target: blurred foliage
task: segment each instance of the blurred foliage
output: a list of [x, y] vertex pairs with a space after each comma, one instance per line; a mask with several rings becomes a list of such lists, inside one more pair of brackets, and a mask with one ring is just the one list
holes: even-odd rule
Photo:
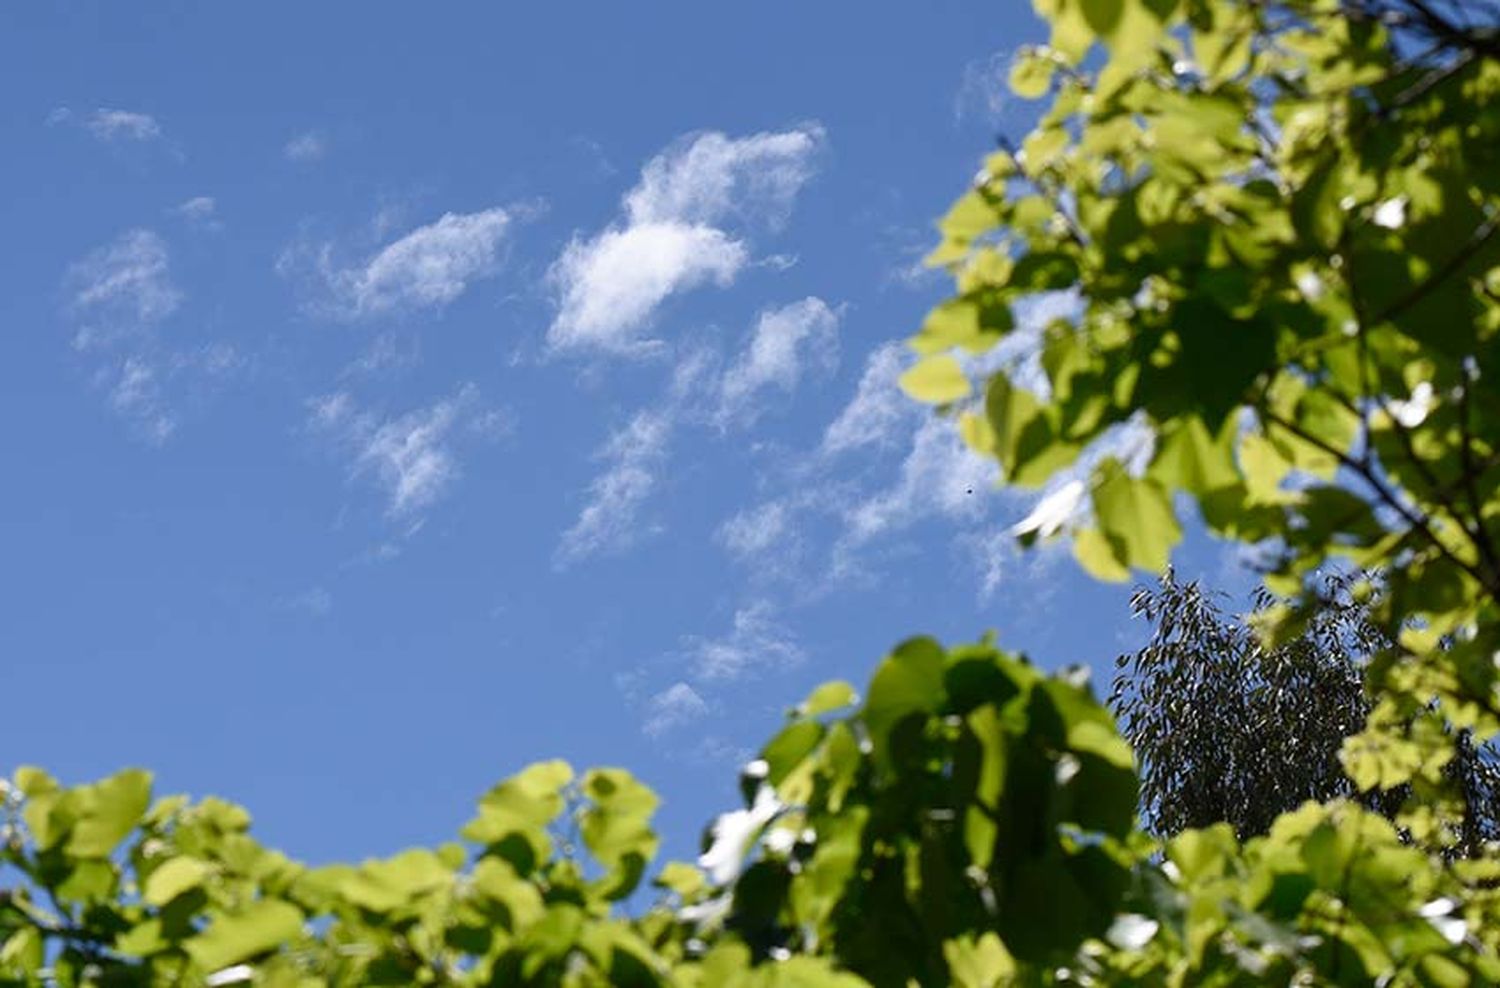
[[[954, 272], [958, 291], [922, 325], [906, 389], [955, 416], [966, 441], [1001, 464], [1007, 483], [1046, 492], [1018, 533], [1026, 543], [1064, 536], [1087, 571], [1114, 580], [1165, 567], [1190, 509], [1219, 537], [1252, 544], [1281, 603], [1260, 616], [1265, 649], [1297, 640], [1319, 609], [1317, 586], [1330, 561], [1381, 573], [1369, 618], [1391, 643], [1366, 665], [1366, 729], [1344, 741], [1340, 760], [1361, 800], [1400, 794], [1395, 822], [1349, 798], [1305, 803], [1242, 841], [1228, 823], [1181, 831], [1162, 844], [1133, 824], [1137, 783], [1130, 750], [1077, 673], [1046, 675], [988, 642], [946, 649], [925, 638], [904, 643], [880, 664], [860, 701], [846, 683], [823, 686], [798, 708], [743, 774], [745, 805], [717, 819], [699, 862], [655, 864], [654, 795], [624, 771], [537, 764], [486, 793], [458, 841], [381, 860], [308, 868], [257, 844], [244, 810], [217, 800], [156, 799], [142, 771], [69, 788], [31, 767], [6, 783], [0, 902], [0, 985], [367, 984], [788, 986], [1074, 984], [1500, 984], [1500, 857], [1492, 846], [1457, 857], [1463, 817], [1450, 770], [1457, 737], [1484, 743], [1497, 729], [1500, 460], [1500, 12], [1490, 0], [1038, 0], [1051, 41], [1017, 54], [1010, 83], [1018, 96], [1045, 100], [1033, 131], [997, 152], [943, 221], [934, 261]], [[1018, 364], [987, 352], [1021, 332], [1035, 358]], [[1035, 328], [1016, 313], [1041, 298], [1067, 314]]]

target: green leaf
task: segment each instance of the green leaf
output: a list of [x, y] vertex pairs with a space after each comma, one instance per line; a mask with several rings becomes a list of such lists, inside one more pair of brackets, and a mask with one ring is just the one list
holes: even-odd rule
[[340, 892], [352, 903], [375, 912], [391, 912], [409, 906], [417, 897], [451, 886], [454, 879], [453, 871], [432, 851], [425, 849], [412, 849], [384, 860], [367, 861], [344, 878], [339, 887]]
[[841, 680], [835, 680], [819, 685], [797, 709], [798, 716], [807, 717], [815, 717], [853, 705], [858, 699], [858, 695], [851, 683]]
[[710, 888], [708, 882], [702, 870], [694, 865], [678, 861], [668, 861], [654, 880], [652, 885], [672, 891], [685, 901], [694, 901]]
[[132, 769], [78, 790], [79, 819], [73, 828], [67, 847], [69, 853], [78, 857], [106, 857], [137, 825], [149, 807], [152, 777], [148, 772]]
[[918, 401], [935, 404], [945, 404], [960, 400], [968, 396], [971, 389], [969, 382], [957, 360], [945, 353], [925, 357], [901, 375], [898, 383], [906, 393]]
[[1008, 84], [1014, 94], [1024, 99], [1036, 99], [1046, 94], [1051, 85], [1056, 68], [1056, 64], [1046, 51], [1031, 47], [1026, 47], [1018, 51], [1010, 70]]
[[205, 972], [214, 972], [284, 946], [300, 935], [304, 914], [297, 908], [284, 900], [266, 899], [255, 902], [239, 912], [218, 914], [206, 930], [184, 942], [185, 948], [197, 966]]
[[580, 832], [585, 844], [598, 860], [612, 872], [603, 894], [608, 899], [617, 899], [629, 894], [638, 882], [646, 864], [656, 853], [658, 838], [650, 826], [650, 820], [660, 802], [655, 793], [623, 769], [593, 769], [584, 775], [583, 790], [591, 803], [580, 816]]
[[1018, 973], [1015, 961], [998, 936], [990, 930], [977, 937], [971, 934], [945, 942], [942, 949], [954, 983], [959, 988], [998, 988], [1014, 983]]
[[1119, 28], [1123, 19], [1127, 0], [1079, 0], [1083, 16], [1090, 29], [1097, 35], [1108, 38]]
[[935, 713], [945, 698], [944, 677], [945, 655], [940, 645], [930, 638], [916, 638], [902, 644], [879, 666], [871, 682], [866, 703], [861, 715], [868, 731], [877, 759], [883, 760], [888, 757], [890, 730], [910, 713]]
[[144, 883], [143, 898], [147, 904], [160, 907], [165, 905], [183, 892], [198, 887], [211, 872], [211, 866], [197, 858], [189, 856], [178, 856], [170, 859], [154, 869]]
[[1234, 443], [1237, 433], [1237, 423], [1226, 422], [1215, 438], [1198, 416], [1188, 416], [1175, 422], [1165, 430], [1147, 475], [1168, 490], [1180, 489], [1199, 494], [1207, 494], [1236, 484], [1240, 480], [1234, 457]]
[[0, 973], [14, 972], [32, 976], [15, 984], [33, 983], [33, 979], [43, 965], [46, 945], [40, 930], [34, 927], [24, 927], [14, 931], [0, 945]]
[[1182, 534], [1167, 493], [1153, 480], [1132, 478], [1116, 460], [1108, 459], [1100, 466], [1093, 494], [1095, 513], [1101, 531], [1120, 552], [1119, 561], [1125, 565], [1157, 572], [1166, 568], [1171, 548], [1179, 542]]
[[476, 864], [472, 876], [472, 887], [478, 895], [503, 908], [507, 929], [513, 932], [521, 931], [543, 917], [546, 908], [540, 893], [532, 883], [521, 878], [509, 863], [496, 857], [485, 857]]
[[544, 831], [545, 826], [561, 813], [564, 805], [562, 791], [573, 779], [572, 769], [563, 761], [550, 761], [533, 765], [496, 786], [480, 800], [479, 815], [463, 829], [465, 839], [485, 844], [497, 844], [514, 835], [518, 835], [530, 844], [536, 857], [545, 857], [551, 845]]
[[1130, 570], [1121, 557], [1123, 553], [1117, 549], [1114, 543], [1096, 528], [1081, 528], [1074, 533], [1072, 551], [1075, 559], [1087, 573], [1097, 579], [1109, 582], [1122, 582], [1130, 579]]
[[779, 785], [810, 755], [824, 736], [825, 728], [819, 721], [808, 719], [795, 720], [780, 731], [764, 748], [761, 756], [767, 763], [769, 771], [766, 780], [773, 786]]

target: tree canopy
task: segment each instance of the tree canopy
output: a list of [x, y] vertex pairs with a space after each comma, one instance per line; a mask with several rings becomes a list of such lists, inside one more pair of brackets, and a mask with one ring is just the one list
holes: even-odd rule
[[[1078, 672], [1045, 673], [989, 641], [951, 647], [913, 638], [882, 660], [860, 696], [848, 683], [825, 684], [799, 705], [743, 773], [744, 806], [717, 819], [699, 862], [655, 864], [654, 794], [626, 771], [538, 764], [492, 788], [454, 842], [355, 864], [306, 867], [256, 843], [241, 807], [156, 795], [141, 770], [71, 788], [30, 767], [6, 784], [0, 875], [0, 984], [514, 985], [1487, 984], [1500, 982], [1500, 855], [1448, 855], [1462, 827], [1449, 772], [1455, 727], [1482, 741], [1495, 733], [1500, 439], [1496, 196], [1500, 191], [1500, 14], [1492, 4], [1410, 0], [1035, 0], [1052, 40], [1017, 57], [1010, 84], [1019, 96], [1044, 100], [1035, 130], [997, 153], [943, 221], [934, 262], [952, 269], [958, 289], [921, 327], [906, 389], [950, 414], [973, 449], [1000, 462], [1006, 482], [1047, 494], [1019, 532], [1027, 543], [1065, 536], [1083, 567], [1105, 580], [1164, 569], [1190, 510], [1222, 538], [1253, 544], [1280, 603], [1261, 622], [1267, 648], [1295, 639], [1317, 612], [1323, 569], [1334, 560], [1382, 573], [1370, 618], [1391, 643], [1364, 670], [1372, 708], [1365, 729], [1342, 745], [1342, 763], [1359, 794], [1402, 793], [1396, 821], [1349, 799], [1304, 802], [1243, 841], [1229, 823], [1185, 830], [1161, 842], [1136, 826], [1133, 753]], [[1032, 332], [1014, 311], [1043, 292], [1071, 301], [1071, 313]], [[1015, 333], [1030, 333], [1036, 362], [1020, 369], [989, 352]], [[649, 878], [658, 900], [641, 908], [639, 889]]]
[[[1324, 605], [1312, 615], [1301, 635], [1267, 649], [1253, 628], [1257, 615], [1278, 603], [1263, 587], [1253, 594], [1254, 611], [1242, 616], [1226, 616], [1227, 596], [1193, 582], [1180, 582], [1170, 568], [1154, 586], [1138, 586], [1131, 595], [1132, 611], [1152, 624], [1151, 638], [1143, 648], [1118, 656], [1109, 705], [1136, 757], [1141, 784], [1141, 824], [1152, 834], [1169, 837], [1186, 829], [1227, 822], [1241, 838], [1266, 834], [1278, 816], [1306, 802], [1356, 797], [1370, 808], [1396, 819], [1408, 793], [1405, 789], [1359, 794], [1339, 761], [1344, 740], [1362, 730], [1372, 706], [1362, 675], [1370, 659], [1393, 645], [1370, 621], [1368, 604], [1354, 603], [1346, 590], [1354, 576], [1330, 577], [1323, 592]], [[1466, 732], [1456, 732], [1454, 757], [1445, 770], [1455, 789], [1461, 815], [1451, 853], [1468, 857], [1485, 853], [1500, 834], [1500, 767], [1492, 748], [1476, 746]]]

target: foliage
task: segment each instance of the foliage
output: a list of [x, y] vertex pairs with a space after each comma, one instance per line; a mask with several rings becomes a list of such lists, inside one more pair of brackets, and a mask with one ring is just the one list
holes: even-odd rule
[[[936, 308], [911, 343], [924, 357], [906, 381], [912, 394], [953, 410], [971, 447], [997, 460], [1010, 484], [1053, 489], [1021, 533], [1027, 540], [1066, 531], [1081, 566], [1104, 579], [1125, 580], [1133, 567], [1159, 572], [1181, 535], [1180, 511], [1191, 504], [1212, 533], [1257, 547], [1270, 589], [1294, 598], [1265, 624], [1273, 643], [1294, 638], [1317, 604], [1318, 573], [1329, 562], [1382, 571], [1385, 588], [1373, 615], [1397, 645], [1368, 670], [1378, 698], [1366, 731], [1345, 745], [1346, 768], [1362, 791], [1411, 785], [1437, 801], [1451, 749], [1443, 718], [1483, 739], [1495, 733], [1500, 563], [1500, 125], [1500, 12], [1493, 4], [1385, 0], [1036, 0], [1051, 22], [1051, 41], [1020, 56], [1012, 82], [1020, 95], [1049, 97], [1033, 132], [991, 156], [975, 185], [946, 215], [934, 261], [954, 270], [959, 294]], [[1049, 291], [1073, 298], [1076, 310], [1036, 330], [1037, 366], [1025, 370], [983, 361], [979, 392], [928, 383], [1019, 331], [1015, 308]], [[1140, 470], [1118, 458], [1122, 432], [1150, 443]], [[1412, 820], [1425, 835], [1438, 821]]]
[[[910, 392], [955, 412], [970, 445], [999, 461], [1010, 484], [1054, 488], [1022, 532], [1028, 541], [1067, 530], [1078, 561], [1104, 579], [1165, 567], [1189, 503], [1216, 534], [1260, 547], [1270, 588], [1293, 598], [1265, 623], [1269, 646], [1294, 639], [1313, 612], [1318, 569], [1335, 557], [1384, 572], [1373, 620], [1397, 644], [1370, 662], [1371, 718], [1341, 753], [1355, 789], [1411, 793], [1398, 826], [1349, 799], [1303, 804], [1244, 842], [1225, 824], [1180, 832], [1163, 846], [1130, 824], [1136, 785], [1129, 749], [1076, 675], [1045, 675], [988, 642], [948, 649], [921, 638], [902, 645], [880, 664], [861, 703], [846, 684], [827, 684], [801, 705], [745, 772], [745, 807], [718, 818], [699, 864], [668, 863], [654, 872], [653, 794], [625, 772], [539, 764], [491, 789], [457, 842], [362, 863], [307, 868], [254, 842], [245, 811], [217, 800], [152, 799], [149, 776], [133, 771], [72, 789], [29, 767], [8, 782], [0, 907], [0, 984], [401, 984], [781, 986], [1072, 984], [1490, 984], [1500, 982], [1500, 854], [1451, 859], [1435, 851], [1460, 837], [1449, 771], [1455, 737], [1484, 739], [1496, 730], [1496, 515], [1500, 513], [1500, 243], [1500, 32], [1489, 0], [1036, 0], [1052, 41], [1019, 57], [1011, 81], [1019, 95], [1051, 98], [1030, 136], [990, 158], [981, 181], [947, 214], [935, 259], [958, 275], [958, 295], [935, 310], [913, 342], [924, 356], [905, 380]], [[1013, 307], [1046, 292], [1066, 293], [1077, 311], [1042, 328], [1034, 374], [991, 360], [974, 399], [971, 359], [1017, 331]], [[1109, 452], [1122, 429], [1151, 439], [1143, 464]], [[650, 873], [659, 898], [636, 916], [626, 910]]]
[[1265, 834], [1277, 816], [1309, 800], [1326, 801], [1355, 794], [1337, 756], [1344, 739], [1362, 730], [1369, 709], [1360, 664], [1389, 644], [1369, 622], [1363, 608], [1336, 594], [1313, 617], [1303, 635], [1266, 650], [1247, 622], [1224, 617], [1213, 595], [1194, 582], [1178, 583], [1170, 569], [1155, 587], [1137, 587], [1131, 598], [1132, 611], [1152, 622], [1152, 637], [1145, 647], [1119, 657], [1110, 704], [1140, 763], [1143, 820], [1150, 831], [1166, 836], [1227, 821], [1241, 838]]
[[861, 707], [848, 684], [828, 683], [797, 708], [746, 774], [747, 808], [719, 818], [701, 868], [670, 862], [655, 877], [661, 899], [639, 918], [625, 919], [617, 905], [635, 890], [658, 846], [649, 824], [657, 797], [621, 769], [598, 769], [577, 778], [562, 762], [537, 764], [487, 792], [457, 842], [354, 865], [304, 867], [253, 842], [246, 811], [218, 800], [150, 799], [150, 777], [136, 770], [68, 790], [36, 768], [16, 772], [3, 860], [22, 878], [0, 904], [0, 978], [20, 984], [558, 984], [809, 985], [996, 983], [1025, 962], [1066, 961], [1083, 939], [1107, 932], [1131, 879], [1135, 781], [1130, 753], [1105, 711], [1075, 677], [1047, 676], [987, 643], [945, 650], [929, 639], [901, 645], [877, 670]]
[[[1241, 838], [1266, 834], [1276, 818], [1306, 802], [1356, 798], [1369, 808], [1394, 818], [1406, 792], [1358, 794], [1338, 759], [1343, 740], [1362, 729], [1371, 707], [1362, 674], [1365, 662], [1392, 643], [1370, 622], [1368, 608], [1348, 597], [1349, 577], [1329, 578], [1323, 592], [1325, 605], [1313, 613], [1301, 635], [1267, 650], [1250, 625], [1276, 601], [1262, 589], [1255, 594], [1256, 610], [1244, 619], [1225, 617], [1216, 596], [1194, 582], [1180, 583], [1169, 568], [1155, 587], [1138, 587], [1132, 595], [1132, 610], [1153, 624], [1151, 640], [1139, 650], [1120, 656], [1109, 704], [1138, 760], [1141, 780], [1141, 813], [1147, 830], [1165, 836], [1226, 821]], [[1492, 749], [1481, 749], [1462, 733], [1446, 774], [1455, 784], [1461, 810], [1455, 855], [1474, 857], [1500, 837], [1500, 767]]]
[[1308, 803], [1242, 846], [1226, 825], [1180, 833], [1164, 849], [1131, 828], [1136, 786], [1129, 750], [1076, 671], [1049, 676], [986, 642], [945, 650], [927, 638], [902, 644], [878, 666], [860, 706], [848, 684], [828, 683], [797, 708], [744, 774], [746, 807], [718, 818], [699, 866], [670, 861], [655, 872], [656, 901], [634, 918], [622, 911], [657, 851], [650, 821], [656, 797], [620, 769], [575, 775], [561, 762], [537, 764], [485, 793], [459, 841], [353, 865], [303, 866], [254, 842], [245, 810], [218, 800], [151, 799], [149, 776], [132, 770], [94, 784], [65, 789], [38, 769], [19, 769], [8, 789], [4, 864], [16, 878], [0, 901], [0, 984], [33, 985], [653, 985], [839, 988], [861, 985], [1144, 984], [1259, 984], [1266, 980], [1356, 984], [1395, 974], [1397, 983], [1484, 984], [1500, 978], [1495, 857], [1446, 866], [1400, 837], [1391, 823], [1351, 802]]

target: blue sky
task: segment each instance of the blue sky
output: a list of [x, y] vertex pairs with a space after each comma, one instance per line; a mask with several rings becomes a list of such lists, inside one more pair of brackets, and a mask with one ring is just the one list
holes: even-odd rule
[[[1020, 557], [1006, 530], [1032, 508], [894, 389], [907, 336], [946, 284], [919, 266], [934, 220], [964, 185], [999, 129], [1020, 132], [1028, 112], [999, 96], [1009, 53], [1038, 34], [1023, 3], [833, 4], [119, 4], [7, 5], [0, 14], [0, 212], [8, 235], [0, 294], [0, 455], [0, 601], [5, 715], [0, 764], [37, 762], [74, 781], [136, 763], [155, 769], [162, 789], [221, 794], [251, 806], [262, 838], [304, 858], [357, 857], [450, 838], [487, 785], [539, 757], [628, 766], [660, 790], [669, 853], [691, 855], [700, 825], [734, 799], [734, 768], [814, 684], [837, 676], [861, 682], [888, 646], [917, 631], [966, 640], [989, 628], [1046, 666], [1088, 662], [1101, 671], [1141, 631], [1128, 620], [1125, 588], [1093, 585], [1056, 549]], [[1195, 537], [1182, 568], [1221, 583], [1239, 579], [1222, 554]]]

